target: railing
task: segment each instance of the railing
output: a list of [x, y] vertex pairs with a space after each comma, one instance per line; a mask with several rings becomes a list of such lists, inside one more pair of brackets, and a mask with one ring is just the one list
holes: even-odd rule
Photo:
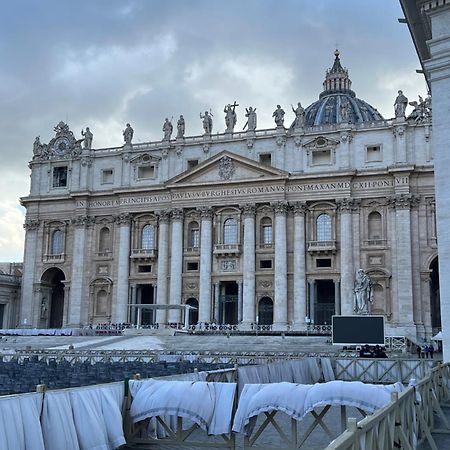
[[[401, 448], [406, 449], [415, 449], [419, 445], [426, 441], [431, 449], [438, 450], [431, 433], [432, 432], [450, 434], [450, 425], [441, 408], [441, 403], [449, 401], [449, 364], [432, 369], [431, 373], [420, 381], [416, 386], [412, 386], [399, 395], [393, 395], [390, 404], [371, 415], [360, 421], [353, 418], [349, 418], [346, 431], [340, 436], [330, 443], [326, 450], [371, 450]], [[435, 417], [439, 418], [445, 429], [435, 429]]]
[[332, 252], [336, 251], [336, 240], [325, 240], [321, 241], [309, 241], [308, 244], [308, 251], [313, 252]]
[[387, 242], [387, 240], [385, 239], [370, 239], [364, 241], [364, 245], [369, 246], [385, 246]]
[[214, 253], [216, 254], [220, 253], [221, 254], [235, 254], [240, 253], [241, 249], [241, 245], [239, 244], [215, 244], [214, 247]]
[[99, 251], [97, 254], [98, 257], [101, 257], [106, 258], [111, 257], [112, 253], [112, 251], [108, 250], [104, 250], [106, 251]]
[[60, 253], [62, 254], [45, 254], [44, 257], [44, 262], [63, 262], [64, 260], [64, 253]]

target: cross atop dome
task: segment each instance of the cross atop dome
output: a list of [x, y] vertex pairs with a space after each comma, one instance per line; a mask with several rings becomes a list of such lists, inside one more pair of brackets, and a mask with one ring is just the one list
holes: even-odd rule
[[355, 97], [355, 93], [351, 89], [351, 81], [348, 75], [348, 70], [342, 67], [340, 59], [340, 53], [337, 48], [334, 53], [335, 59], [332, 67], [326, 71], [326, 76], [325, 80], [323, 84], [324, 91], [320, 95], [319, 99], [324, 96], [336, 93], [345, 93]]

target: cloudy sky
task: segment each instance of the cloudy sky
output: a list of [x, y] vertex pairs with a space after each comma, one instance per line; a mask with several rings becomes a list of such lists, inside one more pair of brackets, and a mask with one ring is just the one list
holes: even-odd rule
[[16, 0], [2, 3], [0, 22], [0, 152], [0, 261], [21, 261], [23, 257], [23, 224], [25, 212], [18, 200], [29, 192], [29, 170], [27, 165], [32, 155], [32, 144], [37, 134], [45, 144], [53, 137], [53, 126], [61, 120], [66, 121], [77, 136], [88, 125], [94, 133], [94, 148], [122, 145], [122, 131], [126, 122], [130, 122], [135, 130], [134, 143], [161, 139], [163, 118], [185, 114], [187, 136], [203, 132], [199, 112], [211, 109], [215, 117], [214, 131], [223, 131], [223, 106], [236, 100], [239, 104], [237, 130], [244, 125], [243, 107], [251, 105], [258, 108], [258, 126], [265, 129], [273, 126], [271, 115], [277, 103], [290, 110], [289, 104], [301, 101], [304, 107], [315, 101], [321, 91], [325, 70], [332, 65], [334, 48], [339, 48], [343, 65], [348, 68], [357, 95], [377, 108], [386, 119], [393, 116], [393, 101], [399, 88], [411, 99], [427, 92], [423, 78], [415, 73], [419, 65], [407, 27], [396, 20], [402, 15], [398, 0], [83, 0]]

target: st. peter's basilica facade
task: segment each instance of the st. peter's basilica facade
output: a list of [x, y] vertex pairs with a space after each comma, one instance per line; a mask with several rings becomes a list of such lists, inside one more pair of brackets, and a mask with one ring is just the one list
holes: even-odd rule
[[[183, 310], [175, 305], [191, 305], [187, 319], [191, 324], [216, 322], [247, 330], [262, 324], [275, 330], [305, 330], [308, 325], [329, 325], [333, 314], [353, 314], [355, 273], [362, 268], [371, 280], [369, 314], [385, 315], [388, 334], [400, 336], [428, 336], [440, 325], [434, 191], [433, 158], [431, 151], [431, 98], [421, 99], [404, 112], [409, 102], [401, 91], [395, 102], [394, 119], [385, 120], [374, 107], [355, 96], [347, 70], [343, 68], [337, 51], [333, 66], [327, 71], [320, 99], [305, 109], [299, 104], [286, 114], [279, 104], [273, 113], [275, 129], [257, 129], [257, 109], [228, 105], [224, 108], [226, 132], [215, 134], [210, 113], [200, 114], [205, 132], [202, 136], [185, 137], [182, 115], [174, 128], [168, 119], [163, 125], [164, 138], [158, 142], [133, 144], [133, 129], [129, 123], [123, 132], [125, 144], [121, 147], [93, 149], [93, 134], [88, 128], [78, 140], [63, 121], [55, 127], [55, 137], [46, 145], [36, 139], [31, 167], [31, 191], [22, 201], [27, 210], [23, 283], [18, 326], [47, 327], [82, 326], [105, 322], [149, 325], [184, 322]], [[244, 131], [235, 132], [236, 114], [245, 114], [249, 118]], [[170, 305], [154, 309], [142, 305]], [[287, 117], [296, 116], [292, 126]]]

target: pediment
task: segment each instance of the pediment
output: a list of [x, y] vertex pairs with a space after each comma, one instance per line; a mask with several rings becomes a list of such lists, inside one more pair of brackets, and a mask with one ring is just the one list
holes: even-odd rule
[[255, 161], [227, 151], [223, 151], [207, 160], [195, 167], [184, 172], [168, 181], [167, 185], [172, 186], [176, 186], [188, 184], [202, 184], [240, 182], [265, 179], [286, 178], [290, 175], [288, 172], [261, 164]]
[[303, 142], [303, 147], [305, 147], [311, 149], [324, 149], [332, 147], [332, 148], [336, 147], [339, 143], [339, 141], [327, 137], [321, 136], [319, 136], [304, 143]]

